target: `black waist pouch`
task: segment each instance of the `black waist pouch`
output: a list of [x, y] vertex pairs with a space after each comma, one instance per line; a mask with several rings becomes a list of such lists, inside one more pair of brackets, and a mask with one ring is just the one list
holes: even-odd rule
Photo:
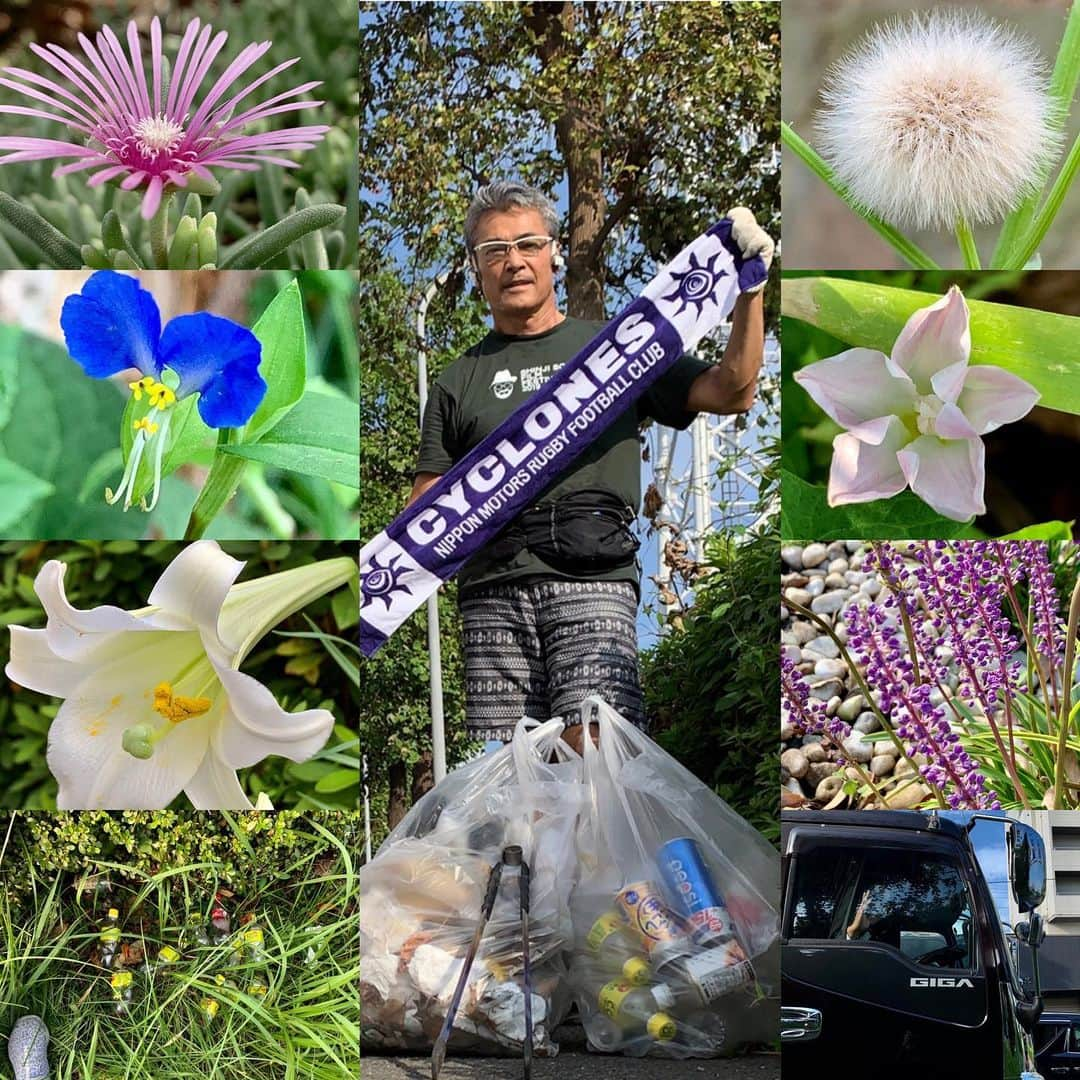
[[499, 537], [499, 541], [527, 548], [535, 555], [562, 572], [601, 572], [632, 565], [639, 547], [639, 541], [630, 529], [635, 517], [632, 510], [609, 493], [597, 489], [571, 493], [551, 503], [537, 505], [523, 512], [515, 523]]

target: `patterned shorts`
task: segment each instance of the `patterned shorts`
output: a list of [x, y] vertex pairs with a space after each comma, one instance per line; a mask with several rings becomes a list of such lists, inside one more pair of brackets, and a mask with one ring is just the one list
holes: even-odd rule
[[558, 715], [569, 725], [582, 722], [581, 701], [590, 694], [599, 694], [625, 718], [643, 729], [647, 727], [639, 679], [636, 623], [637, 593], [631, 582], [547, 582], [483, 586], [460, 600], [464, 626], [466, 725], [471, 738], [508, 741], [523, 714], [541, 721]]

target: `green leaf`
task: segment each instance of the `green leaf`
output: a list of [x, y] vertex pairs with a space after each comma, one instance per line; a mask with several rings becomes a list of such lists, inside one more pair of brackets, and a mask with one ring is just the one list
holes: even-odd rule
[[123, 410], [123, 400], [111, 383], [86, 376], [73, 362], [62, 347], [26, 333], [19, 343], [19, 385], [9, 420], [0, 435], [0, 450], [9, 460], [53, 487], [52, 494], [38, 501], [3, 531], [8, 538], [44, 539], [82, 537], [109, 539], [141, 536], [146, 523], [142, 515], [122, 513], [106, 505], [102, 497], [80, 504], [79, 497], [88, 468], [108, 451], [117, 449], [117, 430]]
[[5, 219], [37, 248], [52, 266], [63, 269], [78, 269], [84, 266], [80, 248], [31, 208], [4, 191], [0, 191], [0, 215]]
[[327, 395], [307, 392], [299, 403], [256, 444], [233, 444], [219, 447], [221, 452], [287, 470], [324, 478], [354, 488], [359, 488], [359, 407], [352, 402]]
[[[1080, 415], [1080, 318], [1005, 305], [970, 300], [971, 364], [993, 364], [1022, 377], [1040, 392], [1042, 406]], [[889, 352], [911, 314], [935, 300], [931, 294], [835, 278], [808, 277], [785, 279], [781, 303], [783, 315], [797, 318], [829, 333], [848, 345]]]
[[1072, 540], [1074, 522], [1049, 521], [1042, 523], [1036, 524], [1005, 535], [1000, 539], [1035, 540]]
[[350, 590], [340, 590], [331, 597], [331, 607], [338, 630], [343, 631], [356, 624], [359, 619], [359, 605], [357, 599]]
[[785, 470], [782, 474], [781, 534], [784, 539], [820, 541], [859, 538], [922, 539], [948, 539], [983, 535], [969, 524], [944, 518], [911, 492], [903, 492], [893, 498], [833, 508], [827, 505], [825, 488], [809, 483]]
[[354, 769], [343, 768], [335, 770], [324, 776], [315, 784], [315, 791], [321, 794], [335, 793], [354, 786], [359, 787], [360, 777], [358, 770]]
[[268, 229], [253, 235], [235, 245], [220, 263], [220, 269], [254, 269], [260, 267], [288, 249], [293, 244], [311, 232], [334, 225], [345, 213], [345, 208], [337, 205], [322, 204], [296, 211]]
[[242, 433], [241, 443], [254, 443], [275, 426], [300, 400], [304, 392], [306, 377], [306, 334], [301, 296], [298, 282], [294, 279], [271, 302], [253, 328], [253, 333], [263, 346], [259, 372], [267, 384], [267, 393]]
[[0, 324], [0, 432], [5, 427], [10, 417], [18, 390], [19, 355], [18, 351], [21, 337], [21, 328], [5, 324]]
[[35, 504], [51, 495], [54, 490], [53, 485], [41, 479], [25, 469], [4, 458], [0, 458], [0, 533], [7, 533], [11, 527], [26, 515]]

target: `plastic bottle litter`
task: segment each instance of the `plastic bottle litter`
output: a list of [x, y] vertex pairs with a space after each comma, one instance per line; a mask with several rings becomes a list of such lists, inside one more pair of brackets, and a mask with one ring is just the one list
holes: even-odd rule
[[187, 950], [197, 945], [207, 947], [211, 942], [202, 916], [198, 913], [191, 913], [188, 917], [186, 924], [181, 933], [180, 944], [182, 950]]
[[156, 959], [152, 961], [147, 958], [141, 969], [148, 979], [152, 980], [157, 972], [171, 966], [180, 960], [180, 954], [178, 950], [166, 944], [158, 952]]
[[263, 997], [268, 993], [268, 984], [266, 971], [267, 959], [263, 931], [253, 915], [246, 919], [242, 939], [248, 961], [256, 966], [249, 981], [248, 992], [254, 996]]
[[113, 1000], [113, 1011], [118, 1015], [126, 1015], [129, 1011], [133, 995], [132, 987], [133, 977], [131, 971], [116, 971], [110, 978]]
[[99, 936], [99, 941], [101, 945], [101, 964], [107, 970], [111, 970], [114, 964], [120, 941], [119, 914], [117, 908], [109, 908], [104, 927]]
[[223, 905], [221, 893], [215, 895], [215, 904], [211, 911], [211, 940], [215, 943], [220, 943], [226, 939], [231, 932], [231, 922], [230, 917]]

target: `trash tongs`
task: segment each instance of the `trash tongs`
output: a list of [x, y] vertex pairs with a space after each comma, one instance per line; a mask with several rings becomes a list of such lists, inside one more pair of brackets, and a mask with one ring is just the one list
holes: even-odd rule
[[448, 1040], [485, 928], [493, 910], [504, 867], [520, 868], [520, 917], [521, 921], [525, 1015], [525, 1040], [523, 1045], [524, 1079], [530, 1080], [533, 1045], [533, 1030], [529, 938], [530, 871], [519, 845], [504, 848], [500, 861], [492, 866], [489, 876], [478, 922], [441, 1030], [434, 1046], [432, 1057], [432, 1080], [438, 1080], [445, 1059]]

